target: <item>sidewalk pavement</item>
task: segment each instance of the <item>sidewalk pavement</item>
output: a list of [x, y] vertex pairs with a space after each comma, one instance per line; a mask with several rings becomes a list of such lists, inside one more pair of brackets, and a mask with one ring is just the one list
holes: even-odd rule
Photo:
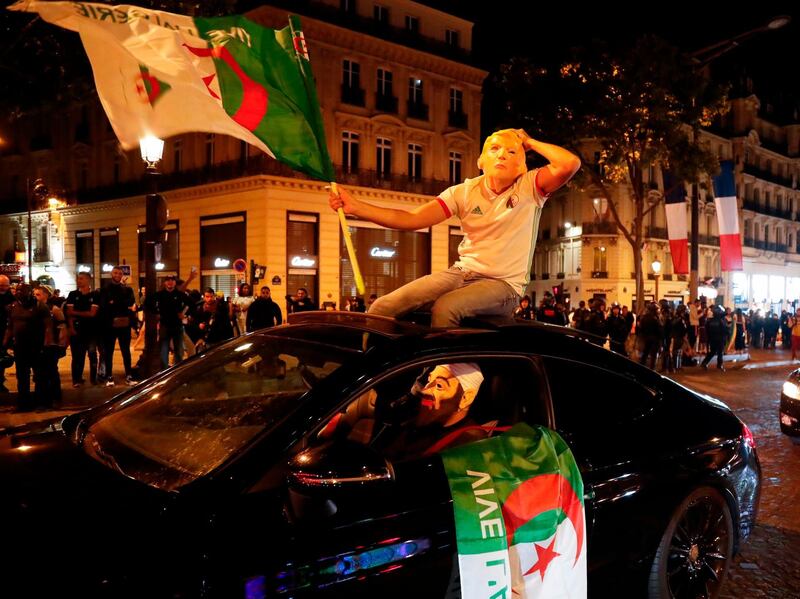
[[[17, 389], [16, 373], [14, 368], [6, 370], [6, 386], [11, 392], [7, 394], [0, 394], [0, 429], [68, 415], [76, 411], [101, 404], [127, 389], [121, 355], [117, 349], [114, 354], [114, 372], [116, 387], [107, 387], [100, 385], [93, 386], [88, 383], [77, 389], [72, 387], [70, 371], [71, 357], [70, 353], [59, 361], [59, 372], [61, 376], [62, 402], [60, 409], [19, 413], [15, 412]], [[750, 349], [748, 354], [725, 354], [725, 368], [743, 369], [770, 368], [791, 365], [796, 362], [800, 368], [800, 362], [790, 361], [791, 350], [777, 349], [773, 350], [757, 349]], [[132, 364], [136, 364], [142, 349], [132, 349]], [[88, 364], [85, 375], [88, 380]]]
[[[68, 349], [66, 356], [59, 361], [59, 370], [62, 392], [62, 401], [59, 409], [17, 413], [14, 411], [17, 403], [17, 383], [15, 366], [5, 371], [5, 386], [9, 389], [10, 393], [0, 393], [0, 429], [68, 415], [76, 411], [101, 404], [129, 388], [125, 383], [124, 365], [118, 347], [114, 353], [113, 373], [116, 384], [113, 388], [102, 385], [92, 385], [88, 382], [89, 374], [88, 362], [85, 368], [84, 377], [87, 381], [81, 388], [73, 388], [70, 369], [72, 355]], [[141, 353], [141, 349], [132, 349], [132, 363], [135, 367]]]

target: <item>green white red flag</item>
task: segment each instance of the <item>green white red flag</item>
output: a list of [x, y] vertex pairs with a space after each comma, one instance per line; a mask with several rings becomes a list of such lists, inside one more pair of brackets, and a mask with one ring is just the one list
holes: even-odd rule
[[229, 135], [248, 142], [295, 169], [322, 180], [334, 181], [334, 171], [327, 149], [316, 90], [299, 18], [289, 17], [289, 26], [280, 30], [265, 29], [240, 15], [212, 18], [196, 18], [127, 5], [116, 6], [87, 2], [40, 2], [23, 0], [12, 5], [8, 9], [38, 13], [46, 21], [79, 33], [91, 63], [98, 94], [117, 137], [125, 150], [137, 147], [140, 139], [150, 134], [162, 138], [189, 132], [208, 132]]
[[462, 593], [463, 599], [528, 598], [585, 598], [587, 594], [585, 519], [582, 479], [573, 455], [561, 437], [550, 429], [519, 424], [503, 435], [443, 451], [442, 456], [453, 499]]

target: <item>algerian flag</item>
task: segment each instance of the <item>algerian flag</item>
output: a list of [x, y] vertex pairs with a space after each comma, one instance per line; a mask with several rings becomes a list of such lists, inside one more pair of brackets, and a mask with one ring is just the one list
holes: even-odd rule
[[444, 451], [442, 456], [453, 499], [462, 594], [463, 599], [526, 598], [586, 598], [587, 591], [585, 521], [582, 480], [572, 453], [559, 435], [550, 429], [519, 424], [503, 435]]
[[40, 2], [23, 0], [8, 7], [12, 10], [36, 12], [46, 21], [79, 33], [91, 63], [99, 96], [113, 128], [124, 149], [132, 149], [148, 134], [164, 138], [182, 133], [203, 131], [233, 136], [258, 147], [271, 156], [318, 179], [334, 181], [334, 172], [327, 150], [316, 91], [304, 38], [297, 17], [290, 17], [288, 28], [273, 30], [261, 27], [238, 15], [215, 18], [196, 18], [126, 5], [115, 6], [85, 2]]

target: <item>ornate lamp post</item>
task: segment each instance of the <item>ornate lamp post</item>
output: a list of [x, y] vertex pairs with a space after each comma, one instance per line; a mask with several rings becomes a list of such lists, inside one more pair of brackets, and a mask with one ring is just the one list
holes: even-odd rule
[[657, 259], [656, 259], [651, 263], [651, 267], [654, 275], [655, 285], [655, 294], [654, 298], [657, 303], [659, 299], [659, 278], [662, 266], [661, 262]]

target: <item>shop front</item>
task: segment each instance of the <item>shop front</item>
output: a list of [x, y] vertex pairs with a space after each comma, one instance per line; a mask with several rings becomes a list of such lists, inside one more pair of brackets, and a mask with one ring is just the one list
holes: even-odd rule
[[234, 268], [234, 264], [238, 259], [247, 260], [246, 224], [246, 213], [229, 214], [201, 217], [200, 222], [200, 250], [201, 260], [200, 269], [202, 290], [209, 287], [229, 298], [235, 297], [237, 285], [245, 280], [246, 272], [237, 272]]
[[[397, 231], [358, 221], [350, 221], [350, 232], [365, 283], [365, 294], [368, 298], [373, 293], [382, 296], [431, 272], [431, 237], [430, 230], [413, 231]], [[346, 305], [346, 299], [357, 294], [356, 285], [343, 236], [340, 236], [341, 287], [340, 292], [340, 305]], [[451, 239], [456, 236], [451, 234]]]

